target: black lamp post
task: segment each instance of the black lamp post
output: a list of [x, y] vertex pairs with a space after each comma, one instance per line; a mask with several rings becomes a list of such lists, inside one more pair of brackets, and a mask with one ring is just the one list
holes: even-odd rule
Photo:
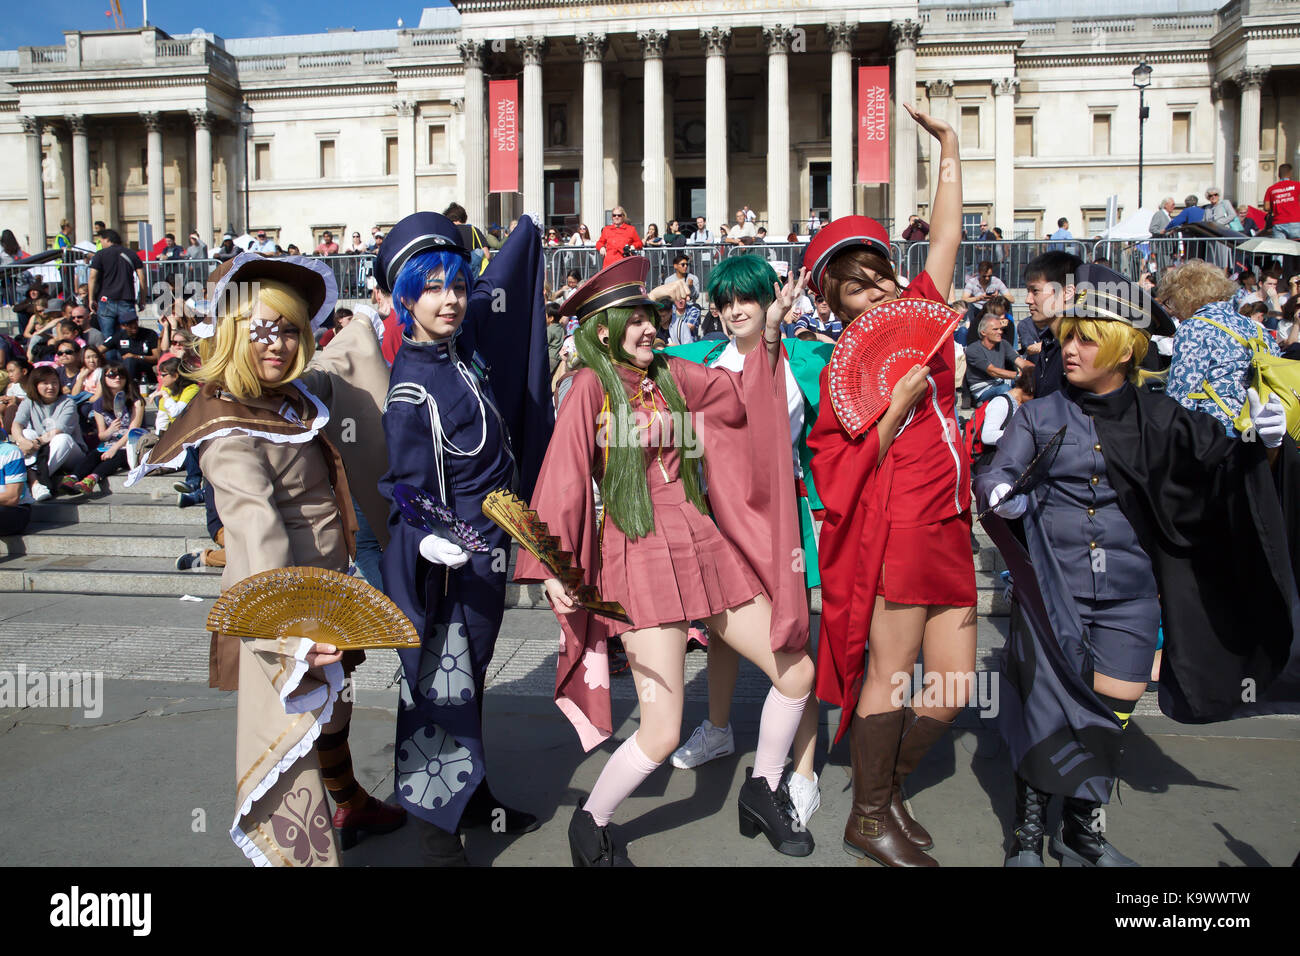
[[250, 225], [249, 187], [249, 172], [250, 162], [248, 154], [248, 140], [253, 118], [253, 109], [246, 103], [241, 103], [239, 107], [240, 122], [243, 132], [244, 171], [245, 215], [243, 226], [243, 231], [248, 232]]
[[1149, 113], [1149, 109], [1145, 104], [1144, 94], [1146, 89], [1151, 83], [1152, 68], [1143, 60], [1132, 72], [1134, 86], [1138, 89], [1140, 106], [1139, 115], [1138, 202], [1138, 207], [1142, 208], [1143, 192], [1144, 136], [1144, 125]]

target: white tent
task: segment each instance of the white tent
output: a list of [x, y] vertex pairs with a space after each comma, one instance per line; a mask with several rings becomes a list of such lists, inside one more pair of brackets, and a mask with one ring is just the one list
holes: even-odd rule
[[1152, 218], [1157, 210], [1157, 206], [1140, 209], [1126, 216], [1109, 229], [1101, 234], [1100, 239], [1121, 240], [1140, 240], [1150, 238], [1149, 226]]

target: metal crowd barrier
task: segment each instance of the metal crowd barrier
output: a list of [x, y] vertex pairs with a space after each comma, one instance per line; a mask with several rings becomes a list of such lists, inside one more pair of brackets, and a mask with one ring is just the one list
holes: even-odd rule
[[[999, 242], [982, 242], [967, 240], [960, 245], [953, 272], [953, 284], [955, 295], [959, 297], [968, 277], [977, 274], [981, 262], [988, 261], [993, 264], [994, 274], [1010, 288], [1023, 287], [1023, 272], [1030, 260], [1046, 252], [1059, 250], [1071, 253], [1086, 261], [1091, 261], [1090, 244], [1082, 240], [1051, 241], [1047, 240], [1006, 240]], [[915, 277], [927, 267], [929, 240], [908, 243], [902, 273], [907, 278]]]
[[1246, 251], [1239, 246], [1251, 237], [1243, 236], [1226, 239], [1159, 237], [1138, 241], [1100, 240], [1093, 246], [1093, 258], [1101, 257], [1108, 261], [1111, 267], [1128, 276], [1137, 277], [1145, 270], [1153, 274], [1157, 280], [1167, 269], [1193, 259], [1199, 259], [1223, 268], [1232, 268], [1234, 272], [1248, 267], [1258, 271], [1271, 265], [1275, 258], [1275, 254]]

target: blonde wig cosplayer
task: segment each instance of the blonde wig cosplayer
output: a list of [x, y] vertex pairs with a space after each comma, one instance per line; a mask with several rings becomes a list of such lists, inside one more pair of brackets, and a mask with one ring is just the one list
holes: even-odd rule
[[[1136, 383], [1139, 377], [1139, 367], [1146, 355], [1149, 344], [1149, 334], [1124, 322], [1118, 321], [1067, 317], [1062, 319], [1060, 329], [1060, 340], [1063, 344], [1074, 338], [1099, 345], [1094, 366], [1108, 370], [1122, 369], [1129, 380]], [[1125, 353], [1131, 348], [1132, 353], [1126, 362]]]
[[216, 382], [237, 399], [246, 401], [260, 396], [265, 387], [254, 364], [252, 345], [249, 336], [249, 321], [257, 305], [262, 304], [294, 325], [300, 333], [300, 343], [293, 362], [277, 386], [286, 385], [301, 375], [312, 357], [315, 346], [305, 300], [293, 287], [278, 281], [262, 279], [257, 281], [257, 296], [242, 302], [238, 311], [217, 318], [215, 335], [200, 342], [201, 367], [189, 375], [200, 382]]
[[1223, 269], [1200, 260], [1191, 260], [1164, 276], [1159, 283], [1156, 296], [1179, 320], [1186, 320], [1206, 304], [1230, 299], [1237, 290], [1237, 284], [1226, 278]]

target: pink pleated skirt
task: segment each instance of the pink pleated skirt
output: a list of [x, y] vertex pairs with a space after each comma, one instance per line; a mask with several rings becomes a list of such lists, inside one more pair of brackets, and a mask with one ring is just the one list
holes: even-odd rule
[[604, 599], [619, 601], [632, 619], [632, 625], [610, 622], [617, 632], [699, 619], [744, 604], [762, 592], [761, 582], [749, 565], [708, 516], [702, 514], [686, 497], [682, 481], [664, 482], [657, 467], [647, 473], [654, 513], [654, 532], [646, 537], [631, 541], [609, 517], [604, 521], [599, 589]]

